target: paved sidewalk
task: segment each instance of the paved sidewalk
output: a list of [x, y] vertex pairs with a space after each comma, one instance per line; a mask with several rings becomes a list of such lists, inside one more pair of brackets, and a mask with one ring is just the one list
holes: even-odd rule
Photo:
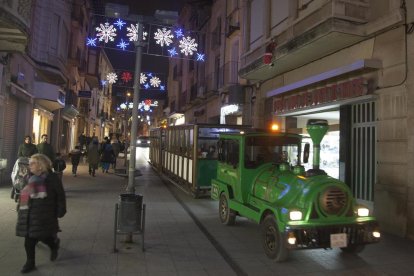
[[[342, 254], [339, 249], [327, 250], [320, 249], [297, 251], [292, 252], [289, 260], [284, 263], [277, 263], [267, 258], [263, 252], [260, 239], [260, 226], [244, 218], [237, 218], [236, 225], [232, 227], [221, 225], [218, 219], [218, 202], [208, 198], [194, 199], [170, 185], [165, 185], [147, 163], [147, 151], [141, 150], [138, 154], [137, 166], [143, 175], [136, 179], [136, 192], [143, 195], [146, 208], [145, 252], [141, 252], [141, 236], [135, 235], [133, 244], [123, 242], [126, 238], [118, 234], [117, 253], [113, 253], [113, 238], [115, 205], [119, 200], [119, 195], [125, 192], [127, 179], [110, 173], [105, 174], [98, 170], [97, 177], [89, 177], [86, 165], [80, 165], [77, 178], [71, 175], [71, 165], [66, 169], [63, 180], [67, 196], [68, 212], [60, 222], [63, 232], [59, 234], [61, 243], [58, 260], [53, 263], [49, 261], [50, 251], [45, 245], [39, 244], [36, 250], [37, 270], [29, 275], [127, 275], [237, 275], [333, 275], [414, 275], [414, 267], [412, 263], [414, 252], [414, 241], [404, 239], [384, 234], [381, 243], [368, 246], [360, 255]], [[0, 187], [0, 276], [21, 275], [19, 272], [25, 261], [23, 238], [16, 237], [14, 232], [16, 220], [15, 204], [10, 198], [10, 187]]]
[[[77, 178], [71, 175], [71, 165], [65, 171], [63, 179], [67, 197], [68, 213], [59, 221], [63, 231], [59, 234], [61, 241], [61, 247], [57, 261], [53, 263], [49, 261], [50, 250], [43, 244], [38, 245], [36, 251], [36, 260], [37, 270], [29, 275], [218, 275], [236, 275], [233, 271], [193, 222], [190, 217], [174, 198], [165, 186], [149, 167], [145, 168], [140, 172], [144, 175], [137, 178], [136, 192], [143, 195], [146, 206], [146, 213], [145, 252], [141, 251], [141, 236], [135, 234], [133, 244], [124, 242], [124, 236], [118, 235], [118, 253], [113, 253], [114, 209], [120, 194], [125, 192], [126, 184], [126, 179], [110, 173], [104, 175], [100, 170], [95, 178], [88, 175], [86, 165], [79, 165]], [[24, 238], [16, 237], [14, 232], [16, 220], [15, 203], [10, 198], [10, 187], [0, 187], [0, 275], [20, 275], [20, 270], [25, 261]]]

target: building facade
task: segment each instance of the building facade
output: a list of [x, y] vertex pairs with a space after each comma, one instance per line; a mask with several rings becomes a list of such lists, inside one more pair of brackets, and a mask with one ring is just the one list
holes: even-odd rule
[[85, 44], [86, 37], [90, 27], [89, 23], [92, 7], [90, 1], [43, 0], [33, 1], [28, 0], [18, 1], [11, 1], [5, 0], [0, 2], [0, 139], [0, 163], [1, 183], [6, 183], [10, 181], [10, 171], [17, 157], [17, 150], [25, 135], [31, 135], [34, 143], [39, 143], [42, 134], [48, 134], [49, 140], [56, 151], [64, 155], [70, 151], [77, 142], [78, 133], [84, 130], [84, 125], [79, 126], [79, 110], [81, 103], [79, 96], [81, 91], [91, 91], [98, 88], [97, 64], [94, 68], [89, 67], [91, 58]]
[[414, 165], [413, 146], [413, 134], [409, 126], [414, 118], [411, 106], [413, 95], [413, 78], [410, 73], [412, 66], [413, 53], [410, 49], [413, 42], [413, 5], [408, 1], [392, 0], [374, 1], [308, 0], [254, 0], [244, 2], [242, 11], [245, 19], [242, 26], [243, 36], [243, 48], [239, 76], [247, 80], [254, 90], [253, 125], [261, 127], [276, 120], [284, 130], [304, 134], [307, 119], [316, 118], [327, 119], [331, 128], [322, 144], [321, 165], [328, 173], [345, 181], [350, 187], [358, 200], [371, 206], [384, 231], [413, 239], [414, 235], [414, 187], [412, 182]]

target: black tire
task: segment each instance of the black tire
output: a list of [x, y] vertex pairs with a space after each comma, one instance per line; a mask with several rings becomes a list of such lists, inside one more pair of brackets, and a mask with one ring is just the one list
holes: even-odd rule
[[350, 245], [347, 247], [343, 247], [339, 249], [343, 250], [341, 251], [348, 254], [356, 254], [360, 253], [365, 249], [365, 245]]
[[225, 193], [223, 193], [220, 195], [219, 206], [219, 215], [221, 223], [225, 224], [226, 225], [234, 225], [235, 223], [236, 214], [235, 211], [230, 209], [228, 205], [228, 201], [227, 197]]
[[274, 215], [267, 215], [264, 219], [261, 224], [262, 232], [262, 242], [265, 253], [268, 258], [273, 259], [277, 262], [281, 262], [285, 261], [288, 257], [289, 251], [285, 244], [283, 236], [278, 229], [278, 228]]

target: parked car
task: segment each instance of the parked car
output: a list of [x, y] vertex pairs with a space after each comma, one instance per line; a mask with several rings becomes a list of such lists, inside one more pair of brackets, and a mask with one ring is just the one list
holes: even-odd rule
[[148, 147], [150, 144], [150, 140], [148, 136], [139, 136], [137, 140], [137, 146], [140, 147]]

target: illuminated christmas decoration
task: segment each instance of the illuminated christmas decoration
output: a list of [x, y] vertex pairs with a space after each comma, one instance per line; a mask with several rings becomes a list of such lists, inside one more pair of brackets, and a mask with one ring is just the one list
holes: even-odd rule
[[147, 82], [147, 76], [143, 73], [141, 73], [140, 76], [140, 84], [143, 84]]
[[[130, 41], [138, 41], [138, 24], [131, 24], [131, 26], [126, 28], [128, 32], [127, 35], [128, 36]], [[146, 40], [146, 36], [149, 34], [147, 32], [143, 32], [143, 36], [142, 39], [145, 40]]]
[[87, 38], [87, 46], [92, 46], [96, 47], [97, 46], [96, 43], [97, 38]]
[[197, 53], [197, 56], [196, 60], [199, 61], [205, 61], [205, 55], [203, 54]]
[[165, 86], [164, 85], [160, 85], [160, 90], [164, 91], [165, 90]]
[[128, 43], [123, 41], [123, 39], [121, 39], [121, 41], [117, 46], [122, 49], [125, 50], [125, 48], [130, 44]]
[[169, 49], [168, 51], [171, 57], [178, 55], [178, 54], [175, 48], [171, 48], [173, 49]]
[[161, 82], [161, 80], [157, 77], [155, 76], [150, 79], [150, 84], [154, 87], [159, 87], [159, 86]]
[[101, 80], [101, 84], [102, 86], [106, 86], [107, 84], [107, 80]]
[[114, 37], [116, 36], [116, 30], [114, 26], [109, 24], [110, 23], [106, 23], [103, 25], [104, 24], [100, 24], [100, 27], [96, 27], [96, 30], [99, 32], [96, 34], [99, 39], [99, 41], [103, 41], [106, 43], [108, 43], [108, 41], [114, 41]]
[[125, 22], [120, 19], [119, 19], [113, 24], [116, 25], [119, 29], [119, 30], [123, 29], [121, 28], [127, 23]]
[[149, 89], [150, 87], [151, 86], [147, 83], [144, 85], [145, 89]]
[[116, 82], [118, 79], [117, 75], [115, 74], [117, 73], [112, 72], [107, 74], [107, 79], [110, 84], [112, 84], [116, 83]]
[[[174, 58], [191, 59], [195, 61], [202, 62], [206, 60], [205, 54], [198, 51], [198, 43], [197, 32], [188, 31], [181, 28], [172, 28], [168, 26], [164, 26], [154, 25], [150, 23], [136, 23], [132, 21], [117, 18], [113, 19], [105, 18], [106, 22], [98, 23], [95, 37], [88, 38], [86, 42], [87, 46], [95, 47], [98, 46], [110, 48], [118, 48], [127, 51], [135, 52], [136, 43], [129, 43], [141, 40], [150, 40], [149, 43], [144, 43], [140, 45], [144, 50], [143, 54], [150, 55], [161, 55]], [[143, 29], [152, 30], [150, 35]], [[168, 47], [168, 49], [160, 49], [157, 47]]]
[[177, 29], [175, 32], [177, 38], [179, 38], [183, 36], [184, 36], [183, 33], [182, 29]]
[[121, 79], [126, 83], [132, 80], [132, 74], [129, 72], [123, 72], [121, 76]]
[[162, 28], [161, 30], [159, 29], [158, 28], [156, 33], [155, 31], [154, 38], [156, 40], [156, 44], [159, 44], [162, 48], [164, 45], [168, 46], [173, 42], [172, 38], [175, 37], [171, 34], [171, 30], [167, 30], [166, 28]]
[[183, 53], [186, 55], [184, 56], [192, 55], [194, 51], [195, 52], [197, 51], [197, 47], [198, 45], [199, 44], [195, 43], [195, 39], [193, 39], [190, 37], [185, 38], [185, 36], [183, 39], [179, 41], [179, 46], [181, 49], [181, 53]]

